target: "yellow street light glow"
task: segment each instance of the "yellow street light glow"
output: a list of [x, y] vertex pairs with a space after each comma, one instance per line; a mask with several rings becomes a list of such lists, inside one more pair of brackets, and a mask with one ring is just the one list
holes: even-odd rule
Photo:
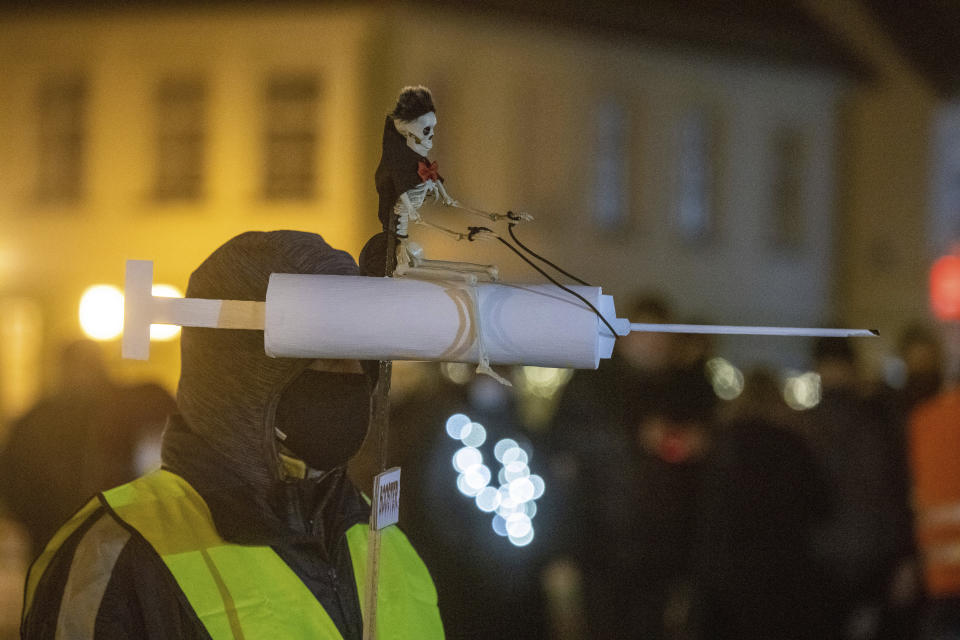
[[[177, 337], [180, 332], [180, 327], [176, 325], [156, 324], [150, 325], [150, 336], [151, 340], [164, 341], [168, 341]], [[174, 286], [167, 284], [156, 284], [152, 286], [152, 296], [162, 297], [183, 298], [183, 293]]]
[[123, 294], [118, 288], [111, 285], [95, 285], [88, 288], [81, 297], [79, 308], [79, 321], [82, 329], [87, 336], [95, 340], [106, 341], [116, 339], [122, 333], [123, 323]]
[[[100, 284], [89, 287], [82, 295], [79, 307], [79, 320], [82, 329], [87, 336], [95, 340], [104, 341], [114, 340], [121, 335], [123, 328], [123, 306], [124, 300], [122, 292], [116, 286]], [[156, 324], [150, 327], [151, 340], [170, 341], [179, 335], [180, 326]], [[183, 297], [182, 292], [172, 285], [164, 284], [157, 284], [152, 286], [152, 295], [162, 297]]]

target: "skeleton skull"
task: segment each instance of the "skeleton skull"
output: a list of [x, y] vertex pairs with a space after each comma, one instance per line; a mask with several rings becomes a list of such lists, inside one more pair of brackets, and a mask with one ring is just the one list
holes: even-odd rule
[[395, 126], [398, 132], [405, 137], [408, 146], [420, 155], [426, 157], [432, 148], [432, 141], [434, 136], [437, 120], [435, 112], [431, 111], [411, 121], [394, 120]]

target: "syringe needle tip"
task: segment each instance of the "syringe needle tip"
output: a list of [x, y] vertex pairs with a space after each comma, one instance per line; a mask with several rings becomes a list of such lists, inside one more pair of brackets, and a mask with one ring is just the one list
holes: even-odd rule
[[680, 324], [630, 323], [631, 331], [725, 335], [751, 335], [811, 337], [871, 337], [880, 335], [877, 330], [830, 328], [817, 328], [754, 326], [691, 325]]

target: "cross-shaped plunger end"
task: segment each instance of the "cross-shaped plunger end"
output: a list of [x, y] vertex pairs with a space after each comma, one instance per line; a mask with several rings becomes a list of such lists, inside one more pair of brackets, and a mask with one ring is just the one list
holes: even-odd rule
[[126, 264], [124, 295], [124, 325], [122, 341], [122, 358], [146, 360], [150, 357], [150, 324], [170, 324], [183, 326], [240, 329], [263, 329], [265, 303], [257, 301], [244, 301], [152, 296], [153, 262], [144, 260], [128, 260]]

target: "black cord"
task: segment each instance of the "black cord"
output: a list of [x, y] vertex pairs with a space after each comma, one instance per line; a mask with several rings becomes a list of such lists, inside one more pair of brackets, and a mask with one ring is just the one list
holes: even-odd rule
[[[516, 224], [515, 222], [508, 225], [508, 231], [511, 237], [518, 246], [536, 258], [547, 264], [559, 272], [582, 285], [588, 286], [592, 285], [562, 269], [552, 262], [538, 254], [524, 245], [516, 236], [513, 229]], [[520, 219], [512, 211], [508, 211], [507, 215], [511, 220]]]
[[[619, 336], [614, 328], [592, 303], [575, 291], [567, 287], [556, 280], [543, 270], [507, 241], [497, 234], [493, 235], [502, 243], [538, 272], [558, 287], [576, 297], [589, 307], [610, 331], [613, 337]], [[472, 241], [475, 234], [481, 231], [488, 231], [494, 233], [489, 228], [483, 227], [469, 227], [469, 233], [468, 238]]]

